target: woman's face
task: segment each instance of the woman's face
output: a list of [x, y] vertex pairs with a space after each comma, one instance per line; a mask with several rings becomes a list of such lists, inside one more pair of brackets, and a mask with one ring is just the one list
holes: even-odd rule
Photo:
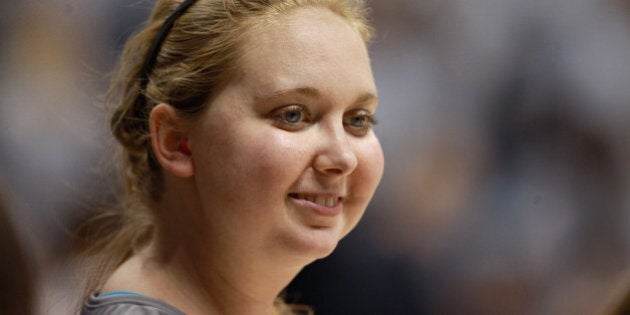
[[335, 247], [338, 241], [357, 224], [374, 192], [383, 173], [383, 157], [380, 145], [371, 128], [371, 120], [377, 108], [376, 90], [365, 45], [359, 35], [343, 19], [327, 10], [310, 8], [296, 10], [248, 38], [243, 47], [244, 55], [239, 76], [216, 97], [189, 136], [195, 170], [194, 179], [204, 219], [198, 222], [208, 245], [266, 253], [275, 257], [291, 255], [313, 259], [328, 255]]

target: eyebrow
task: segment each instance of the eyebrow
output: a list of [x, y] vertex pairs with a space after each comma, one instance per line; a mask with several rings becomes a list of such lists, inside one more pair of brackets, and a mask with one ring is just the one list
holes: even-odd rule
[[357, 98], [353, 104], [356, 106], [356, 105], [370, 103], [374, 103], [378, 104], [379, 100], [378, 96], [372, 93], [367, 92], [362, 94]]
[[[311, 87], [300, 87], [296, 88], [277, 91], [268, 95], [256, 98], [262, 100], [267, 100], [282, 96], [288, 94], [295, 93], [303, 95], [314, 98], [318, 98], [321, 97], [321, 93], [318, 89]], [[378, 103], [379, 98], [375, 94], [367, 92], [360, 95], [353, 103], [354, 106], [361, 104], [369, 103], [371, 102]]]
[[315, 88], [309, 87], [300, 87], [296, 88], [277, 91], [270, 94], [258, 97], [257, 98], [257, 99], [262, 100], [272, 99], [278, 97], [288, 94], [296, 93], [311, 97], [317, 98], [321, 95], [320, 91]]

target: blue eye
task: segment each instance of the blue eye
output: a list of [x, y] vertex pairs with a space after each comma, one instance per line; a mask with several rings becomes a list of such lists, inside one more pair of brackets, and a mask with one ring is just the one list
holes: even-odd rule
[[282, 107], [275, 110], [271, 113], [271, 117], [276, 123], [280, 127], [284, 129], [291, 130], [298, 130], [304, 127], [307, 123], [311, 122], [310, 115], [306, 108], [301, 105], [291, 105]]
[[344, 118], [343, 122], [347, 129], [352, 133], [358, 136], [362, 136], [367, 134], [377, 122], [372, 115], [365, 111], [357, 111], [359, 112], [354, 112], [350, 115]]
[[294, 124], [300, 122], [302, 119], [303, 114], [302, 110], [290, 109], [288, 109], [282, 113], [282, 118], [285, 122]]
[[355, 127], [362, 128], [367, 126], [370, 122], [368, 117], [363, 115], [359, 116], [357, 116], [351, 117], [348, 121], [348, 125]]

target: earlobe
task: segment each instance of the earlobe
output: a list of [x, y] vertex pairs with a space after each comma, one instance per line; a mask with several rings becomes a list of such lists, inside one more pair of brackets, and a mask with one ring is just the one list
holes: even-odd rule
[[194, 166], [192, 154], [189, 144], [184, 121], [173, 107], [167, 104], [162, 103], [155, 106], [151, 111], [149, 118], [149, 124], [152, 148], [159, 163], [164, 170], [178, 177], [184, 178], [194, 176]]

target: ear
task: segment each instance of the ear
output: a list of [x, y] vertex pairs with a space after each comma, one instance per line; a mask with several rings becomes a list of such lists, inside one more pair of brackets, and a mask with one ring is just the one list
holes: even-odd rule
[[[189, 151], [187, 142], [186, 121], [177, 113], [176, 109], [167, 104], [162, 103], [155, 106], [151, 111], [149, 118], [149, 126], [151, 137], [152, 148], [155, 156], [163, 169], [178, 177], [185, 178], [190, 177], [194, 175], [194, 165], [191, 152]], [[184, 142], [184, 147], [181, 146]]]

